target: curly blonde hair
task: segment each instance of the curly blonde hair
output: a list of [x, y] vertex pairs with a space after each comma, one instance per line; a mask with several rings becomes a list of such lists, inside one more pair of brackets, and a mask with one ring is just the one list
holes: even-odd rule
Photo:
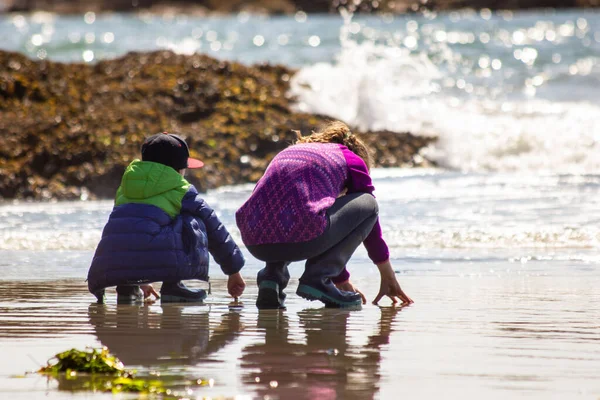
[[350, 150], [363, 159], [369, 170], [372, 163], [371, 152], [363, 141], [353, 134], [347, 125], [340, 121], [332, 121], [317, 131], [307, 136], [300, 136], [300, 132], [297, 132], [298, 138], [295, 143], [336, 143], [345, 145]]

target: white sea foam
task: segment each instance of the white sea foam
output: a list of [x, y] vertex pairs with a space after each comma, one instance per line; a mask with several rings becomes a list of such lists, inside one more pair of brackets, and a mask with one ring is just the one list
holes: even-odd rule
[[113, 201], [93, 201], [81, 202], [55, 202], [51, 203], [33, 202], [18, 202], [0, 205], [0, 250], [34, 251], [57, 250], [93, 250], [99, 242], [103, 226], [112, 208]]
[[501, 248], [520, 249], [542, 249], [547, 250], [570, 249], [597, 249], [600, 242], [600, 230], [593, 228], [575, 228], [561, 227], [555, 228], [543, 227], [537, 228], [531, 225], [526, 229], [494, 229], [487, 227], [479, 229], [459, 229], [427, 230], [404, 229], [400, 226], [391, 226], [384, 230], [384, 234], [391, 248], [449, 249], [497, 249]]
[[101, 229], [83, 230], [68, 230], [58, 229], [54, 231], [26, 229], [24, 230], [0, 231], [0, 250], [39, 251], [57, 250], [66, 251], [83, 251], [94, 250], [100, 240], [101, 233]]
[[[564, 227], [550, 228], [545, 226], [537, 228], [533, 226], [524, 227], [491, 229], [486, 227], [471, 229], [467, 227], [452, 227], [436, 230], [429, 226], [421, 228], [414, 226], [409, 227], [386, 222], [384, 232], [386, 240], [391, 248], [446, 249], [496, 249], [501, 248], [524, 249], [597, 249], [600, 242], [600, 230], [588, 227]], [[101, 228], [88, 231], [76, 230], [61, 230], [56, 232], [31, 230], [25, 231], [0, 232], [0, 250], [25, 251], [94, 251], [100, 239]], [[229, 226], [234, 239], [241, 244], [240, 238], [233, 226]]]
[[[597, 249], [600, 242], [600, 230], [588, 227], [564, 227], [550, 228], [545, 226], [538, 228], [529, 224], [524, 230], [520, 227], [509, 229], [504, 228], [494, 229], [483, 227], [472, 229], [466, 226], [445, 228], [436, 230], [429, 226], [422, 227], [401, 225], [387, 222], [390, 218], [386, 218], [384, 233], [390, 248], [451, 249], [495, 249], [499, 248], [526, 249], [532, 248], [551, 249]], [[82, 230], [59, 230], [55, 231], [26, 229], [15, 231], [0, 231], [0, 251], [94, 251], [100, 239], [102, 229]], [[240, 238], [233, 226], [232, 221], [228, 221], [235, 240], [241, 243]]]
[[[373, 173], [384, 236], [394, 255], [406, 254], [408, 248], [434, 255], [439, 250], [466, 249], [486, 252], [508, 249], [521, 255], [521, 250], [536, 249], [544, 252], [591, 251], [600, 248], [600, 229], [596, 223], [600, 218], [600, 202], [597, 195], [600, 190], [600, 175], [575, 175], [508, 173], [463, 173], [437, 169], [375, 169]], [[14, 251], [30, 254], [42, 251], [82, 251], [92, 254], [98, 243], [112, 206], [112, 201], [88, 201], [83, 202], [31, 203], [4, 204], [0, 208], [0, 251]], [[215, 210], [236, 241], [241, 244], [241, 238], [235, 224], [234, 213], [250, 195], [254, 185], [241, 185], [221, 188], [202, 195]]]
[[424, 54], [414, 55], [405, 49], [366, 42], [359, 44], [351, 42], [343, 47], [336, 61], [303, 67], [291, 82], [292, 93], [298, 98], [297, 108], [302, 111], [320, 113], [343, 120], [363, 130], [409, 131], [416, 134], [439, 136], [439, 142], [425, 150], [425, 155], [446, 167], [466, 171], [528, 171], [570, 173], [596, 173], [600, 171], [600, 159], [597, 155], [600, 148], [600, 107], [590, 102], [554, 102], [533, 98], [526, 100], [496, 100], [480, 96], [456, 95], [455, 91], [445, 92], [438, 82], [442, 74]]

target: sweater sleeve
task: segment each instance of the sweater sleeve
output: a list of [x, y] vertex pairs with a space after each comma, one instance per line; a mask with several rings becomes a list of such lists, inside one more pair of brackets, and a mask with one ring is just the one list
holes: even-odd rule
[[[359, 192], [368, 193], [372, 195], [375, 189], [372, 182], [368, 169], [364, 161], [357, 155], [345, 147], [343, 147], [343, 151], [348, 167], [348, 180], [347, 185], [348, 189], [348, 193], [355, 193]], [[373, 228], [363, 243], [368, 253], [369, 258], [376, 264], [389, 260], [389, 249], [383, 237], [380, 222], [378, 218]]]
[[231, 275], [240, 271], [246, 262], [241, 251], [225, 227], [219, 219], [214, 211], [200, 196], [192, 185], [182, 200], [182, 211], [188, 212], [202, 219], [205, 225], [208, 241], [208, 250], [226, 275]]

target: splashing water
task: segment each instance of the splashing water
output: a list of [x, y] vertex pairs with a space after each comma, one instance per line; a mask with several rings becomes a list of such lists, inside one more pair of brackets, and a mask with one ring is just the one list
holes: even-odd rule
[[[580, 174], [600, 172], [600, 159], [596, 157], [600, 135], [598, 97], [588, 86], [600, 80], [600, 59], [597, 55], [600, 48], [600, 22], [594, 19], [594, 25], [579, 17], [574, 25], [568, 15], [565, 21], [533, 22], [525, 13], [520, 18], [453, 13], [446, 17], [439, 16], [404, 18], [405, 28], [394, 23], [353, 20], [353, 14], [341, 12], [345, 23], [340, 32], [341, 49], [333, 62], [322, 62], [302, 68], [292, 81], [292, 92], [299, 98], [298, 110], [323, 113], [341, 119], [362, 130], [387, 130], [439, 136], [439, 143], [423, 152], [444, 167], [469, 171], [532, 171]], [[569, 65], [560, 64], [567, 46], [571, 47]], [[463, 25], [450, 24], [459, 20]]]

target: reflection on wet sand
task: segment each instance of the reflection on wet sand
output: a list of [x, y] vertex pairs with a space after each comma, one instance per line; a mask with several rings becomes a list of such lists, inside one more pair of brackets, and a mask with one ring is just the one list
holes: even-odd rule
[[118, 305], [114, 306], [91, 304], [88, 310], [88, 315], [98, 340], [122, 361], [126, 366], [137, 365], [155, 368], [160, 367], [195, 365], [208, 355], [219, 350], [237, 338], [242, 330], [239, 313], [234, 311], [224, 313], [218, 326], [211, 328], [209, 308], [201, 312], [187, 313], [184, 306], [172, 304], [161, 306], [161, 312], [157, 312], [152, 308], [145, 306]]
[[[388, 344], [394, 321], [400, 308], [380, 308], [380, 322], [376, 332], [366, 338], [363, 345], [352, 345], [348, 339], [349, 321], [353, 311], [321, 308], [301, 310], [296, 314], [270, 310], [257, 313], [256, 329], [249, 329], [243, 334], [253, 339], [241, 350], [242, 382], [246, 392], [255, 392], [258, 398], [266, 396], [284, 399], [373, 399], [379, 390], [379, 371], [382, 355], [382, 346]], [[199, 365], [210, 360], [209, 356], [237, 340], [246, 328], [237, 309], [222, 314], [218, 323], [208, 307], [189, 307], [178, 305], [161, 306], [158, 312], [156, 307], [91, 304], [88, 309], [89, 320], [100, 343], [110, 349], [127, 366], [141, 366], [150, 371], [160, 371], [163, 377], [170, 381], [170, 387], [181, 388], [186, 366]], [[294, 324], [296, 316], [299, 324]]]
[[90, 302], [83, 281], [65, 280], [63, 281], [6, 281], [0, 282], [0, 340], [20, 339], [61, 338], [84, 335], [89, 333], [89, 325], [83, 315], [83, 309]]
[[284, 312], [267, 310], [258, 313], [257, 328], [264, 332], [264, 343], [247, 346], [242, 353], [242, 366], [245, 370], [243, 379], [245, 384], [255, 387], [261, 398], [274, 397], [284, 399], [373, 399], [379, 390], [379, 369], [382, 356], [381, 347], [388, 344], [394, 320], [400, 308], [388, 307], [380, 309], [381, 314], [378, 332], [368, 337], [366, 344], [358, 346], [349, 344], [348, 335], [348, 321], [352, 311], [325, 309], [309, 309], [298, 312], [301, 329], [305, 335], [305, 344], [298, 343], [296, 335], [290, 335], [289, 315]]
[[[141, 378], [159, 378], [166, 387], [189, 398], [292, 399], [397, 399], [399, 393], [412, 398], [511, 399], [518, 398], [561, 399], [582, 398], [598, 400], [600, 395], [598, 375], [600, 333], [599, 280], [596, 273], [587, 276], [533, 276], [461, 278], [453, 277], [418, 277], [419, 303], [404, 309], [365, 306], [361, 311], [325, 309], [292, 295], [287, 299], [288, 310], [258, 312], [253, 303], [257, 290], [250, 285], [242, 300], [246, 304], [230, 307], [224, 280], [213, 282], [214, 293], [205, 305], [117, 305], [112, 292], [107, 305], [97, 305], [81, 279], [53, 281], [0, 281], [0, 359], [0, 399], [89, 398], [90, 392], [71, 393], [73, 383], [50, 381], [34, 374], [17, 379], [13, 377], [38, 368], [56, 353], [75, 348], [106, 346]], [[361, 287], [368, 293], [376, 293], [378, 282], [364, 281]], [[215, 380], [213, 386], [197, 386], [199, 378]]]

